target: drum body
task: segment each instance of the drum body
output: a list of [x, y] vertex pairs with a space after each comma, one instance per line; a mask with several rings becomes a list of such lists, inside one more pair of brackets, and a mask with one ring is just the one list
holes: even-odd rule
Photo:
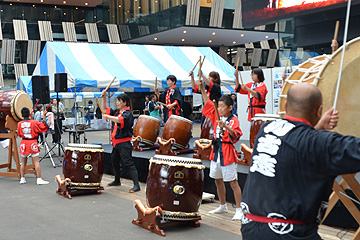
[[[357, 38], [347, 42], [345, 52], [341, 80], [336, 107], [340, 114], [339, 122], [334, 130], [345, 135], [352, 135], [360, 137], [360, 121], [353, 121], [360, 118], [360, 111], [358, 111], [359, 101], [357, 97], [360, 91], [360, 82], [359, 84], [360, 74], [359, 68], [360, 60], [360, 38]], [[302, 82], [312, 83], [318, 87], [323, 95], [323, 111], [327, 111], [333, 106], [335, 97], [343, 47], [341, 47], [331, 55], [324, 55], [315, 57], [308, 60], [299, 66], [289, 77], [285, 82], [280, 97], [279, 115], [285, 115], [285, 103], [287, 92], [292, 85]]]
[[101, 181], [103, 173], [103, 164], [104, 166], [103, 157], [103, 150], [100, 145], [80, 144], [69, 144], [65, 149], [63, 167], [63, 173], [65, 178], [70, 178], [72, 183], [80, 183], [95, 184], [99, 185]]
[[150, 166], [147, 181], [146, 191], [147, 203], [149, 207], [153, 207], [160, 206], [165, 211], [164, 216], [169, 219], [180, 220], [190, 220], [200, 217], [198, 212], [202, 199], [202, 195], [204, 183], [204, 174], [203, 170], [205, 167], [201, 164], [201, 160], [189, 158], [155, 155], [150, 161]]
[[214, 127], [209, 118], [205, 118], [204, 122], [203, 123], [201, 128], [201, 132], [200, 139], [206, 139], [213, 140], [214, 138]]
[[140, 136], [141, 138], [140, 142], [144, 143], [145, 144], [154, 145], [155, 143], [160, 130], [160, 124], [161, 124], [160, 120], [150, 116], [144, 115], [140, 115], [134, 127], [133, 132], [134, 137]]
[[192, 121], [189, 120], [185, 118], [175, 115], [171, 115], [171, 116], [167, 121], [164, 127], [162, 134], [162, 139], [167, 140], [171, 139], [169, 138], [174, 138], [175, 140], [174, 146], [182, 149], [186, 148], [187, 144], [188, 144], [192, 134]]
[[23, 118], [21, 114], [21, 109], [24, 107], [30, 108], [29, 109], [31, 113], [33, 106], [32, 101], [29, 95], [23, 91], [19, 91], [14, 90], [10, 91], [6, 91], [0, 92], [0, 120], [6, 121], [5, 120], [7, 115], [13, 116], [14, 120], [19, 121], [23, 120]]
[[250, 135], [250, 148], [253, 148], [255, 143], [256, 137], [261, 127], [267, 122], [275, 120], [281, 117], [279, 115], [271, 114], [257, 114], [252, 118], [251, 122]]

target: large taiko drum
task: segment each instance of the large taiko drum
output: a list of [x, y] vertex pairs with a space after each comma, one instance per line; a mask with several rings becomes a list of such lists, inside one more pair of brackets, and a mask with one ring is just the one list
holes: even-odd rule
[[175, 140], [174, 146], [178, 148], [182, 149], [186, 148], [187, 144], [188, 144], [192, 134], [192, 121], [189, 120], [185, 118], [175, 115], [171, 115], [171, 116], [167, 121], [164, 127], [162, 134], [162, 139], [167, 140], [174, 138]]
[[100, 145], [80, 144], [69, 144], [65, 149], [63, 167], [63, 173], [65, 178], [69, 178], [71, 181], [72, 188], [85, 189], [97, 189], [100, 185], [103, 173], [103, 164], [104, 166], [103, 157], [103, 150]]
[[160, 130], [160, 125], [161, 123], [159, 119], [150, 116], [144, 115], [140, 115], [134, 127], [133, 132], [134, 137], [136, 137], [140, 136], [140, 142], [150, 145], [154, 145], [155, 143]]
[[204, 174], [203, 170], [205, 166], [201, 164], [201, 160], [197, 159], [171, 156], [155, 155], [150, 161], [150, 166], [147, 179], [146, 194], [148, 207], [153, 207], [160, 206], [163, 210], [163, 217], [167, 219], [176, 220], [191, 220], [198, 219], [200, 216], [198, 211], [202, 200], [202, 195], [204, 183]]
[[19, 91], [14, 90], [10, 91], [6, 91], [0, 92], [0, 119], [1, 121], [5, 121], [7, 115], [13, 116], [14, 120], [19, 121], [23, 120], [23, 118], [21, 114], [21, 110], [23, 107], [27, 107], [31, 112], [33, 107], [32, 101], [29, 95], [23, 91]]
[[[345, 135], [352, 135], [360, 137], [360, 122], [355, 119], [360, 119], [359, 102], [358, 97], [360, 90], [360, 73], [359, 69], [360, 61], [360, 38], [356, 38], [347, 43], [345, 52], [341, 79], [336, 108], [339, 112], [340, 116], [337, 126], [334, 130]], [[322, 93], [323, 97], [323, 112], [333, 107], [340, 66], [343, 46], [331, 55], [324, 55], [315, 57], [308, 60], [299, 66], [289, 77], [285, 82], [280, 97], [279, 113], [281, 116], [285, 115], [285, 103], [287, 92], [292, 85], [302, 82], [312, 83], [318, 87]]]
[[256, 138], [257, 135], [261, 127], [267, 122], [275, 120], [279, 118], [280, 118], [280, 116], [275, 114], [257, 114], [251, 119], [250, 138], [250, 147], [253, 148]]
[[214, 127], [209, 118], [205, 118], [204, 122], [203, 123], [201, 128], [201, 132], [200, 139], [206, 139], [213, 140], [214, 138]]

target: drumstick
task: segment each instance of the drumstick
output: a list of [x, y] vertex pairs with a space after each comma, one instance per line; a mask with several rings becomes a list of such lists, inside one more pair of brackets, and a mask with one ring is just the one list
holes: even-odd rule
[[286, 72], [287, 66], [289, 62], [289, 58], [286, 62], [285, 69], [284, 70], [284, 74], [286, 74]]
[[[191, 71], [195, 71], [194, 70], [198, 64], [200, 60], [200, 58], [196, 63]], [[190, 77], [190, 74], [189, 75]]]
[[198, 74], [200, 80], [201, 78], [201, 68], [202, 64], [201, 57], [200, 55], [199, 61], [200, 65], [199, 63], [199, 69]]
[[157, 88], [157, 76], [155, 79], [155, 88]]
[[[98, 98], [95, 98], [99, 108], [103, 116], [105, 114], [103, 109], [102, 108], [102, 104], [101, 106], [100, 102]], [[107, 120], [106, 121], [107, 123]]]
[[157, 103], [166, 107], [168, 106], [164, 103], [158, 101]]
[[[338, 34], [339, 28], [339, 23], [341, 22], [337, 21], [336, 22], [334, 36], [334, 38], [333, 39], [337, 41]], [[335, 47], [332, 47], [332, 51], [334, 52], [336, 50]]]
[[336, 107], [338, 95], [341, 79], [342, 72], [343, 68], [343, 64], [345, 55], [346, 45], [347, 37], [349, 22], [350, 13], [351, 5], [351, 0], [349, 0], [347, 6], [347, 10], [345, 26], [344, 33], [343, 42], [343, 46], [341, 59], [340, 66], [337, 83], [334, 100], [334, 105], [333, 103], [334, 108], [334, 112], [336, 111]]
[[52, 103], [54, 99], [53, 98], [47, 107], [45, 111], [47, 111], [50, 106]]
[[116, 78], [115, 76], [113, 79], [107, 87], [106, 86], [105, 92], [108, 90]]
[[[213, 100], [215, 111], [217, 118], [217, 119], [219, 122], [220, 118], [217, 107], [217, 104], [215, 100]], [[224, 136], [224, 132], [223, 128], [220, 128], [222, 136], [223, 134]]]
[[239, 63], [240, 57], [237, 58], [236, 66], [236, 70], [238, 70]]
[[32, 110], [31, 114], [30, 115], [32, 118], [32, 115], [36, 107], [37, 106], [40, 99], [38, 99], [33, 109]]

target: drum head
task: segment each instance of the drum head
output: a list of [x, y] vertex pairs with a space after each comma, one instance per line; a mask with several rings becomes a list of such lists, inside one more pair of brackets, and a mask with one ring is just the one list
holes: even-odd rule
[[151, 120], [156, 121], [161, 123], [160, 120], [154, 117], [145, 115], [141, 115], [140, 114], [139, 119], [143, 118], [145, 120]]
[[32, 101], [29, 95], [26, 93], [22, 91], [17, 91], [17, 92], [11, 101], [11, 113], [15, 120], [19, 121], [23, 120], [22, 113], [21, 115], [21, 110], [23, 107], [27, 107], [30, 111], [31, 113], [33, 106]]
[[[346, 48], [341, 79], [336, 106], [336, 108], [339, 112], [339, 121], [337, 127], [333, 130], [344, 135], [352, 135], [360, 137], [360, 123], [356, 119], [360, 119], [360, 113], [358, 110], [357, 105], [359, 102], [357, 97], [360, 91], [360, 71], [358, 70], [360, 62], [360, 37], [348, 42]], [[333, 55], [325, 56], [327, 55], [320, 56], [310, 59], [298, 67], [289, 77], [286, 81], [280, 96], [280, 110], [279, 114], [282, 115], [285, 113], [285, 102], [288, 89], [299, 80], [317, 85], [323, 96], [323, 111], [327, 111], [333, 106], [335, 97], [343, 47], [341, 47]]]

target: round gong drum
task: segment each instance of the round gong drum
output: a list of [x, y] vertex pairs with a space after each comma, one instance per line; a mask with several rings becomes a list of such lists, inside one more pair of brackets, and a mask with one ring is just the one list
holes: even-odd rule
[[63, 173], [65, 178], [71, 179], [72, 184], [76, 186], [76, 183], [86, 183], [84, 186], [88, 185], [99, 186], [102, 178], [103, 172], [103, 150], [100, 145], [82, 144], [69, 144], [65, 149], [63, 167]]
[[145, 144], [154, 145], [154, 142], [155, 143], [160, 130], [160, 125], [161, 123], [159, 119], [150, 116], [144, 115], [140, 115], [134, 127], [133, 132], [134, 137], [140, 136], [141, 138], [140, 142], [144, 143]]
[[146, 193], [148, 207], [153, 207], [160, 206], [163, 210], [163, 217], [167, 219], [176, 220], [193, 220], [199, 218], [200, 216], [198, 212], [202, 199], [202, 195], [204, 183], [204, 175], [203, 170], [205, 167], [201, 164], [201, 160], [197, 159], [159, 155], [155, 155], [150, 161], [150, 167], [147, 180]]
[[200, 139], [206, 139], [213, 140], [214, 138], [214, 127], [209, 118], [205, 118], [204, 122], [203, 123], [201, 128], [201, 132]]
[[21, 114], [21, 109], [24, 107], [30, 108], [29, 109], [31, 113], [33, 106], [32, 101], [29, 95], [23, 91], [19, 91], [13, 90], [11, 91], [6, 91], [0, 92], [0, 120], [5, 120], [6, 116], [9, 115], [13, 117], [16, 121], [20, 121], [24, 119], [23, 118]]
[[[343, 65], [343, 67], [336, 108], [339, 112], [340, 117], [337, 127], [333, 130], [345, 135], [352, 135], [360, 137], [360, 121], [355, 120], [360, 118], [360, 111], [358, 111], [359, 102], [358, 97], [360, 90], [360, 73], [359, 69], [360, 59], [360, 38], [356, 38], [347, 43]], [[302, 82], [312, 83], [318, 87], [322, 93], [323, 97], [323, 111], [327, 111], [333, 106], [341, 60], [341, 58], [343, 47], [340, 47], [336, 52], [331, 55], [324, 55], [312, 58], [300, 65], [289, 77], [285, 82], [280, 97], [280, 108], [279, 113], [281, 116], [285, 115], [285, 105], [286, 95], [290, 87], [295, 84]]]
[[280, 118], [280, 116], [275, 114], [257, 114], [251, 119], [250, 138], [250, 147], [253, 148], [256, 138], [257, 135], [260, 129], [266, 122], [275, 120], [279, 118]]
[[175, 115], [171, 115], [169, 119], [167, 121], [164, 127], [162, 134], [162, 139], [167, 140], [171, 139], [169, 138], [174, 138], [175, 140], [174, 146], [179, 148], [182, 149], [186, 148], [187, 144], [188, 144], [192, 134], [192, 121], [189, 120], [185, 118]]

